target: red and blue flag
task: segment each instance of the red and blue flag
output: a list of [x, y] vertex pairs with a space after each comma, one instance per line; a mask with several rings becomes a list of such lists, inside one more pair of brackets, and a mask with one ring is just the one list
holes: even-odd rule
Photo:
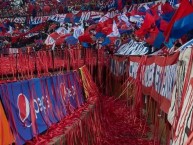
[[192, 20], [193, 14], [193, 7], [189, 2], [188, 0], [183, 0], [180, 5], [180, 6], [176, 12], [175, 13], [167, 28], [167, 29], [164, 34], [167, 42], [170, 39], [176, 40], [180, 38], [185, 34], [191, 30], [193, 29], [193, 18]]

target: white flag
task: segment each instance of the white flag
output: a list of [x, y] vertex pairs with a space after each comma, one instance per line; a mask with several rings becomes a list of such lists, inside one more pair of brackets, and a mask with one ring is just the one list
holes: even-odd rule
[[64, 35], [69, 33], [69, 31], [63, 27], [59, 27], [56, 31], [59, 35]]
[[82, 35], [84, 32], [84, 28], [81, 26], [76, 27], [74, 28], [74, 32], [73, 36], [77, 39], [78, 39], [78, 37]]
[[131, 25], [128, 18], [125, 14], [123, 14], [120, 16], [122, 21], [124, 21], [127, 25], [129, 28]]
[[55, 42], [52, 46], [52, 50], [55, 50]]
[[106, 36], [108, 37], [120, 37], [120, 35], [119, 31], [117, 27], [117, 25], [115, 21], [113, 21], [113, 28], [111, 29], [114, 31], [110, 34]]
[[8, 33], [12, 34], [13, 32], [13, 27], [9, 26], [9, 30]]
[[45, 44], [48, 45], [53, 45], [55, 42], [55, 40], [49, 35], [45, 41]]
[[110, 13], [108, 13], [106, 14], [100, 18], [99, 22], [104, 22], [110, 18]]

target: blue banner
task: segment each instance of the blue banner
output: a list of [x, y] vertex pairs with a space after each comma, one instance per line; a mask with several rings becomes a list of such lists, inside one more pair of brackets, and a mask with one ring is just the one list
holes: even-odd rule
[[73, 93], [72, 94], [72, 98], [71, 96], [72, 100], [71, 98], [71, 103], [75, 105], [75, 99], [77, 103], [76, 102], [77, 107], [78, 107], [84, 103], [83, 96], [83, 90], [81, 86], [80, 85], [80, 78], [77, 73], [78, 72], [71, 73], [68, 78], [69, 78], [69, 86], [71, 89]]
[[34, 137], [48, 129], [53, 123], [57, 123], [66, 116], [74, 112], [77, 108], [81, 106], [84, 102], [82, 87], [80, 84], [80, 78], [76, 72], [71, 72], [71, 73], [49, 77], [45, 77], [38, 79], [34, 79], [23, 81], [11, 83], [4, 84], [0, 85], [0, 93], [2, 102], [4, 107], [12, 130], [16, 139], [16, 144], [24, 144], [27, 140], [31, 140]]
[[[46, 130], [47, 126], [42, 116], [47, 115], [43, 112], [48, 109], [49, 109], [48, 105], [51, 102], [47, 102], [46, 97], [43, 97], [41, 93], [37, 95], [34, 94], [31, 84], [37, 81], [38, 80], [32, 80], [30, 81], [25, 81], [6, 84], [1, 85], [1, 97], [6, 113], [8, 117], [8, 120], [13, 131], [16, 141], [17, 144], [24, 144], [26, 140], [28, 140], [32, 139], [35, 135], [40, 133]], [[43, 104], [45, 98], [47, 104]]]
[[73, 73], [74, 77], [73, 76], [74, 80], [74, 84], [77, 94], [76, 94], [78, 98], [79, 104], [79, 105], [83, 105], [85, 103], [84, 100], [83, 90], [83, 86], [81, 86], [81, 80], [82, 82], [81, 78], [77, 72], [75, 72]]

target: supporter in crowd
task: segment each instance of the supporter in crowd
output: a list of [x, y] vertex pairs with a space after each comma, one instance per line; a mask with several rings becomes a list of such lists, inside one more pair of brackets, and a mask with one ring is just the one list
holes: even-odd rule
[[174, 51], [175, 51], [183, 45], [178, 41], [177, 41], [174, 46]]
[[114, 44], [109, 44], [105, 46], [105, 50], [111, 55], [115, 54], [114, 53], [115, 48]]
[[[48, 35], [44, 38], [36, 38], [36, 36], [33, 36], [29, 38], [26, 37], [19, 34], [30, 32], [28, 31], [36, 26], [31, 24], [28, 26], [24, 24], [22, 25], [18, 24], [12, 25], [9, 24], [13, 30], [12, 32], [10, 28], [9, 28], [5, 26], [7, 28], [1, 28], [6, 30], [10, 29], [9, 33], [13, 39], [17, 39], [18, 41], [14, 42], [8, 41], [11, 46], [16, 48], [20, 48], [25, 47], [28, 45], [33, 45], [35, 51], [36, 50], [44, 49], [43, 41], [45, 40], [47, 36], [54, 32], [59, 26], [63, 27], [70, 32], [70, 33], [73, 37], [74, 31], [73, 29], [75, 25], [74, 23], [59, 24], [58, 22], [47, 21], [45, 26], [43, 32]], [[55, 1], [47, 1], [47, 3], [44, 1], [37, 1], [33, 0], [35, 1], [25, 2], [21, 3], [18, 9], [20, 11], [23, 5], [23, 7], [27, 6], [27, 9], [23, 11], [28, 13], [28, 15], [34, 17], [44, 15], [50, 15], [55, 13], [60, 14], [69, 12], [73, 12], [81, 10], [86, 11], [93, 10], [93, 5], [89, 4], [91, 3], [86, 4], [82, 3], [79, 7], [80, 1], [76, 1], [76, 5], [75, 3], [72, 7], [71, 5], [71, 1], [65, 1], [70, 5], [64, 5], [63, 3]], [[140, 29], [136, 22], [131, 23], [131, 29], [125, 24], [123, 28], [123, 22], [118, 23], [118, 29], [122, 29], [125, 30], [129, 29], [132, 31], [130, 32], [125, 32], [121, 33], [121, 44], [123, 44], [129, 42], [129, 39], [133, 39], [134, 41], [139, 42], [144, 41], [141, 37], [137, 37], [134, 32], [134, 30]], [[104, 38], [96, 38], [96, 36], [95, 36], [97, 32], [93, 29], [92, 28], [89, 32], [90, 36], [93, 41], [92, 43], [88, 43], [87, 45], [92, 48], [102, 48], [101, 44], [104, 40]], [[95, 8], [100, 10], [104, 12], [105, 16], [105, 12], [109, 10], [109, 9], [107, 5], [108, 1], [101, 0], [96, 2], [98, 4]], [[117, 49], [117, 45], [111, 43], [106, 46], [106, 50], [111, 54], [113, 54]], [[74, 45], [70, 45], [68, 44], [64, 41], [58, 49], [63, 49], [67, 47], [72, 48], [77, 47]], [[91, 24], [92, 26], [92, 22], [90, 22], [83, 20], [83, 25], [85, 33]], [[5, 47], [10, 46], [3, 41], [2, 43], [1, 41], [1, 46]], [[150, 44], [149, 49], [149, 53], [150, 53], [154, 52], [151, 49], [152, 46]], [[19, 13], [15, 13], [15, 15], [22, 15]], [[49, 49], [52, 47], [48, 46], [45, 48]], [[41, 34], [40, 33], [39, 31], [35, 33], [39, 33], [37, 37]], [[179, 48], [179, 44], [174, 46]], [[12, 7], [11, 7], [10, 11], [13, 12]], [[17, 36], [22, 36], [18, 39]], [[9, 4], [6, 5], [9, 7]], [[71, 22], [72, 18], [70, 18]], [[131, 1], [126, 1], [129, 2]], [[29, 16], [28, 19], [30, 18]], [[115, 48], [116, 45], [116, 50]]]
[[122, 44], [128, 43], [129, 36], [126, 32], [125, 34], [122, 34], [121, 39]]

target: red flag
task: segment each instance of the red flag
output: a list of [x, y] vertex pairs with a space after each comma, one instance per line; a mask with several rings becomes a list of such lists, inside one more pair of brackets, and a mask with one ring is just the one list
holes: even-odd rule
[[88, 33], [84, 33], [84, 34], [78, 37], [78, 40], [81, 42], [93, 43], [93, 39], [92, 39], [90, 34]]
[[169, 23], [166, 21], [162, 19], [160, 22], [160, 30], [164, 32], [165, 32], [165, 31], [167, 28]]
[[108, 25], [108, 26], [103, 28], [101, 32], [102, 32], [106, 35], [110, 35], [108, 34], [112, 33], [113, 29], [112, 31], [112, 25]]
[[145, 18], [144, 22], [139, 30], [136, 31], [135, 34], [140, 37], [142, 37], [148, 32], [152, 25], [154, 25], [155, 21], [154, 17], [150, 14], [148, 13], [147, 12]]
[[169, 13], [174, 11], [173, 7], [168, 3], [170, 2], [167, 2], [161, 6], [161, 8], [164, 14]]
[[151, 34], [149, 36], [145, 41], [150, 44], [153, 45], [156, 38], [159, 32], [159, 31], [156, 26], [155, 29], [152, 29], [149, 34]]
[[156, 4], [158, 5], [154, 5], [154, 6], [150, 8], [150, 10], [156, 21], [157, 20], [158, 20], [160, 16], [159, 16], [158, 12], [158, 8], [160, 4]]
[[[178, 9], [175, 13], [167, 28], [167, 29], [164, 34], [166, 36], [166, 40], [168, 40], [171, 35], [171, 31], [172, 33], [172, 37], [176, 37], [175, 38], [183, 36], [183, 34], [184, 34], [188, 33], [186, 32], [192, 29], [193, 27], [191, 24], [193, 23], [193, 20], [188, 17], [189, 15], [190, 17], [193, 13], [193, 7], [189, 2], [188, 0], [183, 0]], [[178, 31], [179, 30], [181, 31]]]

